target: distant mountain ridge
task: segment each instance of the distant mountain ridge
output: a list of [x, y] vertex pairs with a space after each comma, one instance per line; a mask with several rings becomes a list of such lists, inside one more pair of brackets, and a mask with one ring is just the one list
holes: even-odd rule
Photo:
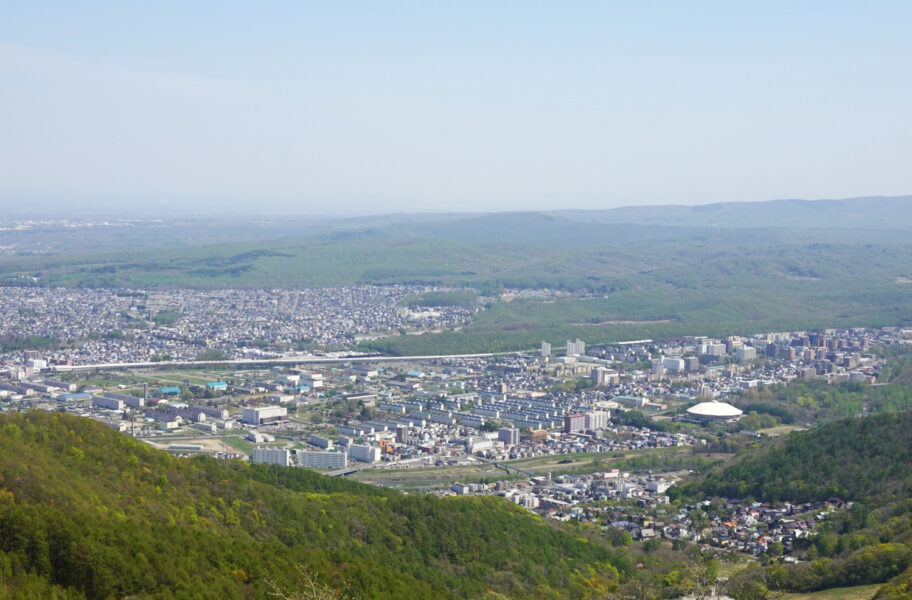
[[718, 229], [734, 229], [739, 231], [733, 237], [743, 236], [746, 229], [765, 236], [773, 235], [776, 230], [811, 229], [912, 231], [912, 195], [893, 197], [880, 196], [818, 200], [788, 199], [753, 202], [732, 202], [697, 205], [658, 205], [595, 209], [536, 210], [480, 213], [461, 213], [384, 214], [325, 221], [322, 226], [337, 232], [332, 235], [384, 238], [395, 238], [417, 236], [456, 241], [496, 241], [502, 243], [526, 243], [603, 244], [610, 239], [619, 242], [680, 237], [682, 229], [689, 229], [688, 234], [719, 236]]
[[[53, 213], [31, 215], [37, 221], [24, 228], [8, 227], [0, 230], [0, 264], [16, 256], [72, 256], [162, 248], [187, 248], [224, 244], [294, 241], [325, 243], [416, 238], [447, 242], [545, 247], [616, 246], [639, 242], [679, 239], [754, 243], [859, 241], [863, 243], [888, 241], [879, 233], [872, 236], [869, 232], [890, 232], [894, 241], [905, 241], [900, 235], [912, 230], [912, 196], [851, 198], [838, 200], [777, 200], [762, 202], [735, 202], [691, 206], [679, 205], [632, 206], [599, 210], [580, 209], [498, 212], [395, 213], [345, 217], [315, 217], [288, 215], [211, 215], [204, 217], [187, 217], [174, 214], [150, 218], [91, 223], [88, 217], [77, 218], [73, 223], [54, 222]], [[0, 216], [0, 225], [11, 225], [19, 216]], [[827, 230], [838, 233], [838, 239], [831, 237]]]
[[912, 195], [894, 197], [873, 196], [855, 198], [810, 200], [788, 199], [754, 202], [731, 202], [689, 206], [677, 205], [633, 206], [602, 210], [571, 210], [551, 211], [547, 213], [578, 221], [651, 225], [741, 228], [831, 228], [912, 230]]

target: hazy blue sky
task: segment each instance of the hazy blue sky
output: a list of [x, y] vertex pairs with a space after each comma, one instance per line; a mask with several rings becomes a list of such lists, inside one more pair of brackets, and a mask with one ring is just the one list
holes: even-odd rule
[[68, 204], [167, 202], [174, 206], [200, 206], [204, 203], [317, 213], [534, 209], [903, 194], [912, 192], [912, 2], [764, 1], [685, 2], [303, 2], [88, 2], [0, 1], [0, 204], [58, 200]]

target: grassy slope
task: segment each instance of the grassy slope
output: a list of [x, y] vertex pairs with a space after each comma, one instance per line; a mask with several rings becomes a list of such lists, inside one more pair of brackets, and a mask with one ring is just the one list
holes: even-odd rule
[[871, 600], [880, 588], [880, 584], [857, 586], [843, 588], [837, 588], [809, 593], [785, 593], [771, 596], [772, 600]]

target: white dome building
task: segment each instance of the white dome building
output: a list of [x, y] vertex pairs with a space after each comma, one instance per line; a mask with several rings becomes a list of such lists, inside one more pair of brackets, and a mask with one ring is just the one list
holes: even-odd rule
[[714, 400], [701, 402], [687, 409], [688, 416], [697, 421], [704, 422], [710, 421], [717, 422], [735, 422], [742, 416], [743, 411], [727, 403]]

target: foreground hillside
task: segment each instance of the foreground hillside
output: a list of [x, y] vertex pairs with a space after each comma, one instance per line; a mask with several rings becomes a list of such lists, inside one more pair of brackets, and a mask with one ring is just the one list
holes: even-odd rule
[[[729, 590], [769, 589], [802, 592], [848, 586], [885, 583], [877, 598], [907, 598], [912, 563], [912, 410], [833, 422], [810, 431], [793, 433], [779, 447], [751, 448], [740, 462], [708, 475], [700, 481], [672, 489], [669, 494], [678, 499], [717, 496], [751, 498], [766, 501], [823, 501], [835, 497], [852, 502], [850, 509], [834, 512], [822, 518], [817, 512], [795, 517], [819, 519], [813, 535], [795, 540], [793, 555], [803, 561], [794, 565], [771, 564], [744, 570], [728, 583]], [[759, 535], [769, 535], [761, 522], [756, 529]]]
[[556, 528], [510, 504], [493, 498], [440, 498], [409, 496], [294, 469], [268, 468], [205, 458], [177, 459], [91, 421], [61, 414], [33, 413], [0, 417], [0, 591], [16, 598], [271, 598], [271, 582], [288, 591], [301, 587], [300, 567], [315, 575], [319, 583], [350, 591], [362, 598], [475, 598], [490, 590], [508, 597], [589, 597], [612, 589], [635, 570], [630, 556], [565, 529]]

